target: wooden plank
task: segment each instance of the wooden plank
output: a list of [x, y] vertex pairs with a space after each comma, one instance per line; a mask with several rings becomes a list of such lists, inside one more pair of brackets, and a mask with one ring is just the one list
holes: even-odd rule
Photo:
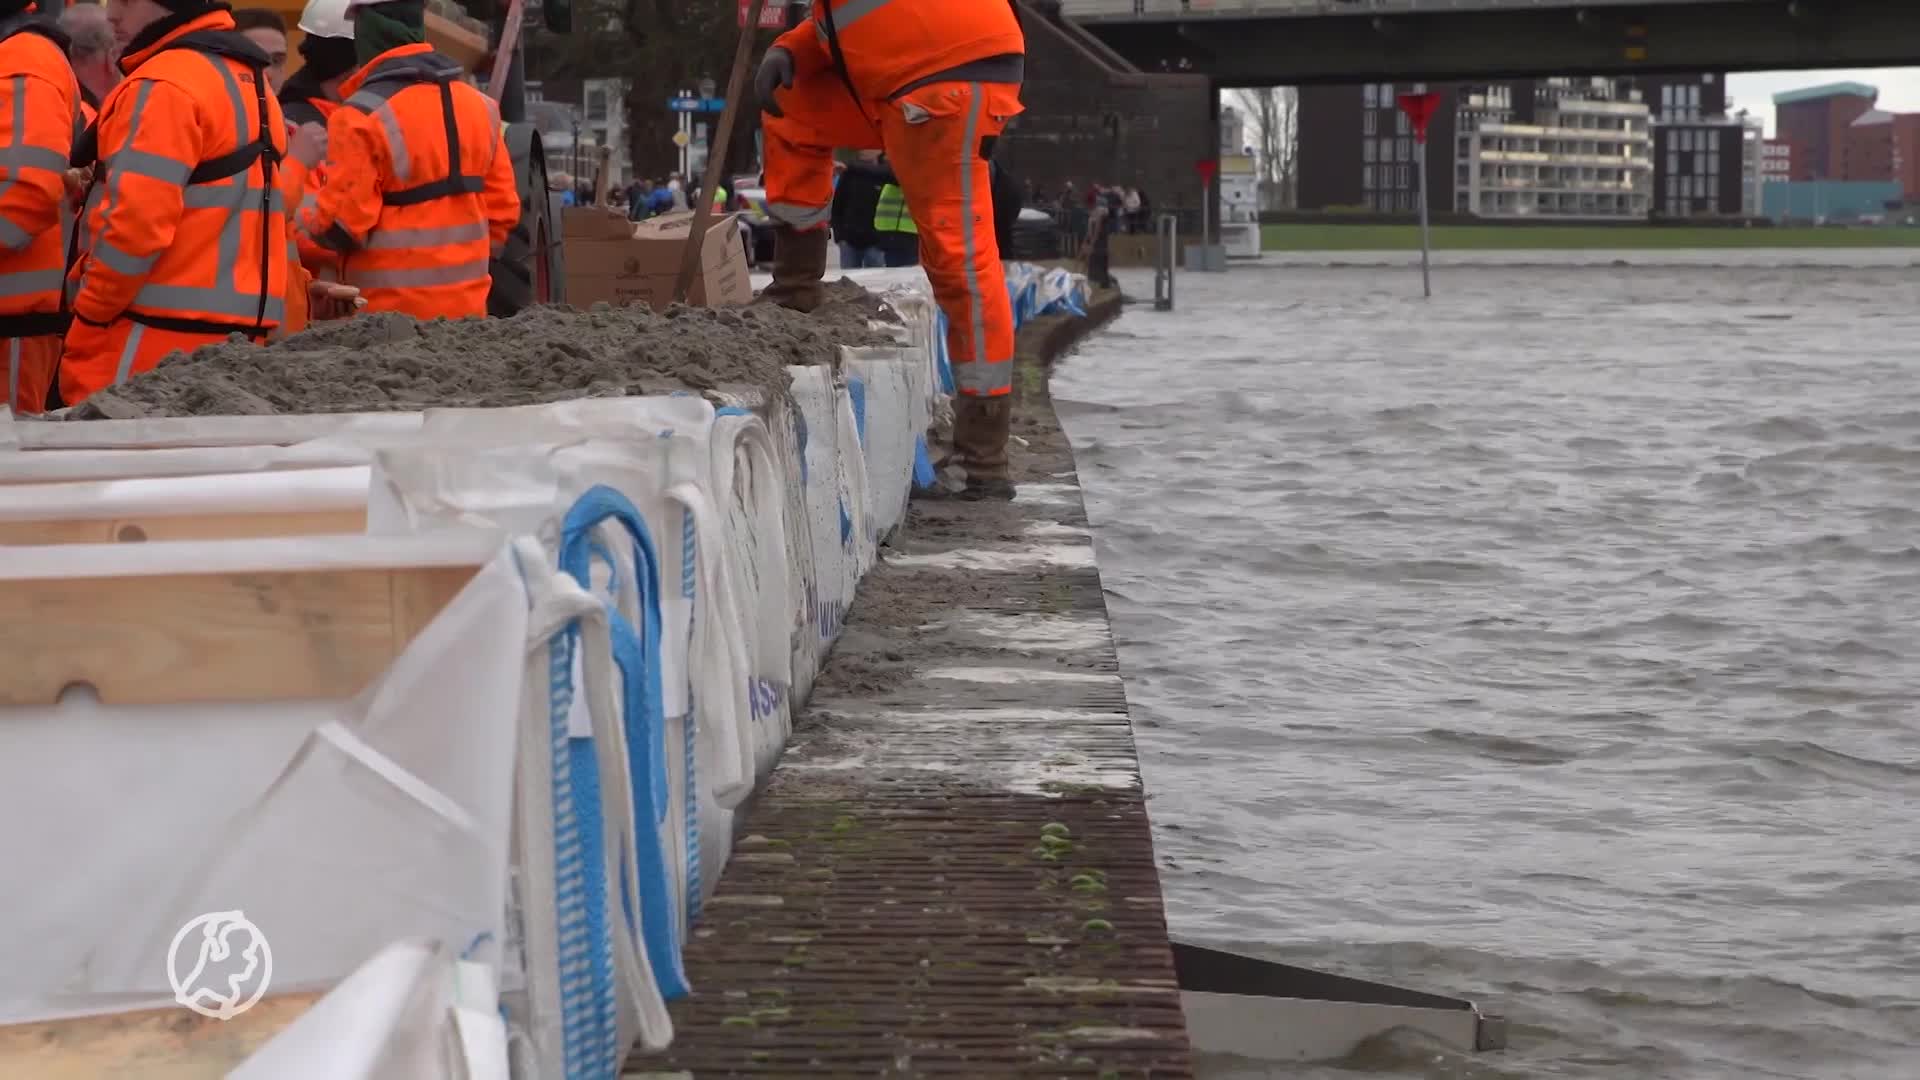
[[371, 684], [474, 575], [477, 565], [266, 572], [217, 572], [130, 576], [27, 579], [8, 582], [0, 591], [0, 678], [0, 705], [51, 705], [72, 685], [90, 686], [103, 703], [124, 704], [287, 700], [349, 697]]
[[308, 1010], [321, 996], [317, 991], [269, 996], [241, 1015], [225, 1021], [203, 1017], [184, 1008], [172, 1007], [0, 1027], [0, 1075], [38, 1080], [219, 1080]]
[[224, 513], [96, 518], [49, 517], [37, 520], [0, 521], [0, 546], [224, 539], [340, 534], [364, 535], [366, 528], [366, 510], [362, 508], [258, 513]]

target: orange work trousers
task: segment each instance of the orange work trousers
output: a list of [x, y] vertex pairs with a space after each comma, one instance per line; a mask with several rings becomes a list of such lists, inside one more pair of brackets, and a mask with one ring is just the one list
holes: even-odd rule
[[[78, 405], [93, 393], [154, 368], [162, 358], [176, 351], [191, 352], [201, 347], [227, 341], [229, 333], [186, 332], [147, 326], [121, 316], [102, 328], [75, 319], [70, 326], [59, 368], [60, 390], [67, 406]], [[234, 333], [252, 329], [236, 327]], [[253, 340], [265, 341], [264, 335]]]
[[828, 227], [833, 191], [832, 154], [835, 149], [884, 149], [919, 233], [923, 266], [947, 323], [947, 342], [957, 391], [965, 396], [994, 397], [1011, 394], [1014, 345], [1013, 318], [994, 231], [988, 163], [981, 153], [983, 140], [1000, 135], [1009, 119], [1021, 111], [1017, 85], [936, 82], [891, 99], [858, 104], [831, 70], [800, 80], [777, 97], [784, 117], [763, 116], [768, 213], [778, 221], [802, 230]]
[[45, 411], [47, 398], [61, 353], [61, 338], [55, 335], [5, 339], [1, 344], [5, 357], [7, 403], [15, 415], [37, 414]]

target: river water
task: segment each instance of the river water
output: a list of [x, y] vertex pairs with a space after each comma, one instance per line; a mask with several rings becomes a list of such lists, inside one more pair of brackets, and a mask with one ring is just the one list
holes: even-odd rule
[[[1138, 737], [1174, 932], [1187, 938], [1481, 1000], [1513, 1020], [1511, 1051], [1468, 1058], [1411, 1039], [1385, 1038], [1338, 1064], [1303, 1069], [1204, 1056], [1213, 1077], [1920, 1078], [1920, 341], [1920, 271], [1910, 254], [1717, 252], [1628, 267], [1588, 256], [1451, 257], [1427, 303], [1407, 266], [1263, 266], [1182, 279], [1177, 313], [1136, 306], [1060, 371], [1054, 385], [1081, 467]], [[1133, 274], [1127, 291], [1150, 298], [1151, 279]]]

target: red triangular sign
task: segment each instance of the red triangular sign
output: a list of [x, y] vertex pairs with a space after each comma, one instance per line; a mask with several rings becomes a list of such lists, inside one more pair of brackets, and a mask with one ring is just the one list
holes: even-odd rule
[[1195, 160], [1195, 169], [1201, 179], [1204, 186], [1211, 184], [1218, 169], [1218, 160], [1212, 158]]
[[1439, 105], [1440, 95], [1437, 91], [1423, 93], [1403, 93], [1397, 96], [1398, 107], [1408, 116], [1413, 128], [1416, 141], [1424, 145], [1430, 122]]

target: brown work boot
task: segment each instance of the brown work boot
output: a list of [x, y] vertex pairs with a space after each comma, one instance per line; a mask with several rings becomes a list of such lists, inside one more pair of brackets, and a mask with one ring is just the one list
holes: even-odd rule
[[829, 229], [823, 228], [801, 231], [785, 224], [775, 229], [775, 249], [771, 284], [756, 297], [755, 303], [772, 303], [801, 312], [812, 312], [825, 301], [824, 281], [828, 261]]
[[1009, 443], [1013, 400], [1010, 394], [993, 397], [958, 396], [954, 400], [954, 425], [953, 442], [957, 456], [966, 473], [965, 488], [955, 496], [964, 499], [1011, 499], [1016, 492], [1009, 476]]

